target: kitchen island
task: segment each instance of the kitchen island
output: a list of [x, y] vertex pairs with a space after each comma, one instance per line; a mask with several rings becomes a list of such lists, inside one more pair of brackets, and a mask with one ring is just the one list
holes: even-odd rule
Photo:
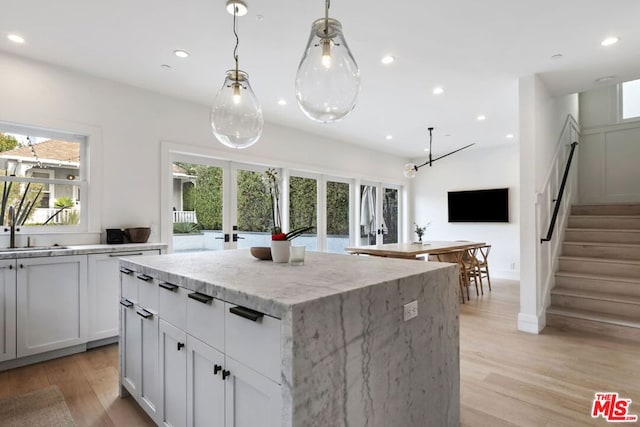
[[[243, 426], [394, 426], [459, 426], [459, 360], [458, 279], [455, 265], [308, 252], [304, 267], [253, 259], [246, 249], [192, 254], [176, 254], [121, 260], [122, 311], [121, 320], [121, 391], [130, 393], [157, 424], [184, 425]], [[417, 309], [405, 305], [416, 301]]]

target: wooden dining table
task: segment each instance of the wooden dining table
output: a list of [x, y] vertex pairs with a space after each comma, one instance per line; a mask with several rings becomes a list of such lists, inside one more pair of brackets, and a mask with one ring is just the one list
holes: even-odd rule
[[353, 247], [346, 247], [345, 251], [352, 254], [362, 254], [374, 256], [410, 259], [417, 259], [418, 256], [444, 252], [451, 251], [469, 249], [484, 246], [485, 242], [459, 241], [426, 241], [422, 243], [396, 243], [373, 245]]

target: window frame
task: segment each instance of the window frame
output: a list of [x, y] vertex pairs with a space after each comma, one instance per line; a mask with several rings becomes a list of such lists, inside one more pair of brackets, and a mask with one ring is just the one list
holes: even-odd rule
[[[78, 176], [72, 181], [65, 179], [56, 179], [54, 171], [40, 168], [38, 172], [47, 172], [55, 177], [50, 179], [44, 178], [5, 176], [0, 176], [0, 185], [4, 182], [29, 183], [36, 183], [49, 184], [51, 193], [51, 186], [62, 185], [71, 186], [75, 195], [82, 194], [84, 200], [89, 200], [89, 184], [88, 180], [89, 160], [89, 154], [88, 145], [89, 135], [83, 135], [75, 133], [41, 128], [35, 126], [19, 125], [0, 121], [0, 132], [23, 135], [33, 135], [39, 137], [78, 143], [79, 147]], [[20, 227], [20, 233], [26, 235], [42, 233], [52, 233], [56, 232], [65, 233], [84, 233], [89, 231], [89, 203], [81, 203], [79, 224], [75, 225], [25, 225]], [[9, 233], [2, 230], [4, 234]]]
[[[640, 122], [640, 115], [628, 118], [624, 118], [624, 90], [623, 86], [626, 82], [622, 82], [617, 85], [618, 111], [618, 118], [620, 123], [627, 123]], [[630, 80], [631, 82], [636, 80], [640, 81], [640, 79]]]

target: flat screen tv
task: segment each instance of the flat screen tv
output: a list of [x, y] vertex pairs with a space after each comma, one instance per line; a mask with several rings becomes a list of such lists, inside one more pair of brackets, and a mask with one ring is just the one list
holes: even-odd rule
[[448, 222], [509, 222], [509, 205], [508, 188], [500, 188], [498, 189], [486, 189], [480, 190], [448, 192]]

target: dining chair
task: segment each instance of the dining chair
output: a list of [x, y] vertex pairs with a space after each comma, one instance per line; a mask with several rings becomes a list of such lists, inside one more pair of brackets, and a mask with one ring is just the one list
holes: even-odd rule
[[466, 289], [467, 296], [467, 300], [470, 300], [469, 291], [467, 287], [468, 280], [463, 261], [462, 262], [463, 251], [459, 250], [454, 250], [452, 251], [447, 251], [432, 253], [429, 256], [429, 260], [443, 262], [453, 263], [458, 265], [458, 272], [459, 284], [461, 292], [461, 299], [463, 304], [465, 303], [464, 296], [464, 290]]
[[482, 278], [486, 277], [488, 283], [489, 289], [491, 292], [491, 287], [489, 270], [488, 263], [488, 257], [491, 249], [491, 245], [485, 245], [477, 248], [476, 261], [477, 261], [478, 271], [479, 278], [482, 286]]
[[[477, 257], [478, 247], [472, 247], [462, 250], [462, 263], [463, 263], [466, 276], [466, 280], [469, 285], [471, 285], [471, 280], [473, 280], [473, 284], [475, 285], [477, 297], [484, 294], [480, 267], [479, 261]], [[480, 285], [480, 293], [478, 287], [478, 282]]]

